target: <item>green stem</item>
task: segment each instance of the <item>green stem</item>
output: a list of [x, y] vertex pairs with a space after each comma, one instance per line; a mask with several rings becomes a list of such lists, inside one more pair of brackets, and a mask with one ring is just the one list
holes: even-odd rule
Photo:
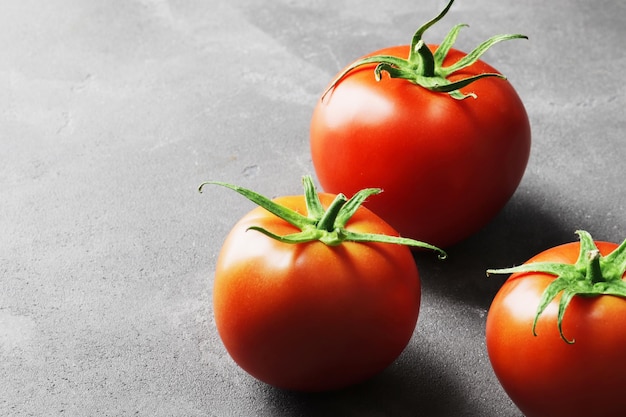
[[587, 255], [589, 262], [587, 266], [586, 275], [587, 280], [593, 284], [606, 281], [606, 279], [604, 278], [600, 262], [601, 255], [599, 250], [595, 249], [588, 252]]
[[418, 52], [421, 46], [417, 46], [421, 43], [423, 43], [422, 38], [423, 34], [432, 26], [441, 20], [447, 13], [450, 9], [455, 0], [449, 0], [445, 8], [435, 17], [421, 26], [414, 34], [411, 43], [411, 49], [408, 58], [409, 62], [414, 62], [415, 55], [413, 53]]
[[420, 61], [421, 72], [422, 76], [427, 77], [433, 77], [437, 74], [435, 73], [436, 69], [435, 60], [433, 54], [426, 44], [422, 41], [420, 41], [417, 46], [417, 53], [420, 58], [419, 63]]
[[335, 224], [337, 217], [348, 200], [343, 194], [338, 194], [330, 205], [317, 224], [317, 228], [328, 232], [332, 232], [335, 228]]

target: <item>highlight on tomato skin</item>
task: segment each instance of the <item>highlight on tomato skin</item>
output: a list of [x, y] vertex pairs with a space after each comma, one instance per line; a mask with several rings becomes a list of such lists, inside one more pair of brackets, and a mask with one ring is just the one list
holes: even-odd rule
[[378, 216], [361, 205], [364, 200], [379, 193], [379, 189], [363, 189], [349, 199], [342, 195], [317, 193], [310, 175], [303, 178], [304, 195], [281, 197], [271, 200], [248, 189], [221, 182], [205, 182], [200, 187], [210, 184], [225, 186], [259, 205], [236, 223], [224, 241], [218, 257], [213, 284], [213, 311], [218, 333], [228, 353], [239, 366], [255, 378], [279, 388], [298, 391], [323, 391], [340, 389], [363, 381], [382, 371], [400, 355], [412, 337], [418, 319], [421, 297], [419, 273], [408, 245], [433, 250], [443, 259], [446, 253], [426, 243], [400, 237], [396, 231]]
[[310, 125], [310, 146], [313, 164], [322, 188], [329, 193], [353, 193], [367, 186], [384, 189], [380, 197], [364, 204], [383, 218], [402, 235], [446, 248], [460, 242], [478, 231], [491, 221], [515, 193], [525, 173], [531, 146], [531, 128], [524, 104], [513, 86], [498, 70], [479, 58], [488, 49], [499, 42], [527, 38], [519, 34], [493, 36], [468, 54], [452, 47], [465, 25], [456, 25], [439, 45], [425, 43], [422, 38], [426, 30], [441, 19], [452, 5], [451, 0], [441, 14], [417, 30], [410, 44], [385, 48], [357, 59], [338, 74], [316, 103]]
[[488, 312], [486, 324], [486, 343], [488, 355], [495, 374], [510, 398], [527, 417], [614, 417], [623, 415], [626, 405], [626, 397], [621, 393], [626, 376], [626, 364], [623, 358], [626, 341], [626, 240], [621, 244], [594, 240], [587, 231], [577, 231], [581, 241], [556, 246], [543, 251], [517, 267], [494, 270], [487, 270], [489, 274], [511, 274], [495, 296]]

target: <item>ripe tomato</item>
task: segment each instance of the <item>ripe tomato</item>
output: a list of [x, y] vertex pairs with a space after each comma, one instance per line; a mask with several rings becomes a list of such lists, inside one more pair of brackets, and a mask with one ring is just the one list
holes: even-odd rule
[[[303, 391], [317, 391], [337, 389], [362, 381], [381, 371], [396, 359], [410, 340], [417, 321], [421, 296], [418, 271], [410, 250], [401, 244], [344, 240], [323, 242], [324, 238], [305, 241], [299, 237], [320, 231], [314, 227], [294, 225], [293, 217], [286, 221], [262, 207], [257, 207], [242, 218], [228, 235], [219, 254], [215, 274], [213, 296], [214, 317], [219, 334], [227, 350], [237, 364], [254, 377], [280, 388]], [[328, 229], [331, 235], [339, 230], [339, 235], [370, 238], [374, 234], [385, 239], [396, 239], [397, 232], [367, 208], [359, 207], [349, 218], [346, 225], [336, 224]], [[312, 210], [307, 200], [313, 192], [310, 187], [308, 195], [281, 197], [272, 201], [285, 209], [298, 213], [309, 213], [309, 218], [334, 204], [338, 197], [328, 194], [319, 194], [320, 210]], [[299, 243], [285, 243], [280, 236], [287, 238], [295, 236]], [[264, 234], [249, 229], [262, 230]]]
[[[310, 130], [310, 145], [314, 168], [324, 191], [352, 193], [366, 186], [380, 187], [385, 193], [365, 205], [391, 224], [401, 235], [425, 241], [441, 247], [447, 247], [464, 239], [480, 229], [496, 215], [512, 196], [521, 181], [529, 158], [531, 134], [527, 113], [517, 93], [508, 81], [495, 76], [478, 80], [458, 91], [457, 99], [443, 92], [429, 90], [446, 81], [453, 82], [478, 75], [499, 74], [497, 70], [480, 60], [445, 77], [423, 77], [416, 81], [403, 78], [413, 67], [398, 76], [395, 60], [407, 58], [418, 45], [414, 44], [383, 49], [358, 60], [341, 73], [317, 103], [313, 113]], [[467, 57], [466, 53], [450, 48], [438, 69], [447, 67]], [[438, 57], [434, 45], [422, 45], [421, 54]], [[381, 67], [372, 56], [381, 56], [395, 65]], [[471, 92], [475, 93], [476, 98], [458, 99]], [[425, 80], [434, 87], [415, 85]], [[424, 63], [415, 63], [418, 73]], [[501, 35], [509, 39], [522, 35]], [[448, 41], [441, 49], [447, 50], [450, 46]]]
[[[602, 257], [599, 265], [603, 275], [593, 284], [581, 278], [590, 271], [589, 261], [583, 259], [589, 249], [594, 250], [593, 241], [581, 235], [581, 243], [569, 243], [549, 249], [535, 256], [520, 267], [509, 269], [521, 271], [511, 275], [496, 295], [489, 311], [486, 324], [486, 340], [488, 352], [495, 374], [512, 400], [527, 417], [616, 417], [624, 415], [626, 408], [626, 398], [623, 394], [623, 387], [626, 382], [626, 362], [624, 356], [626, 345], [626, 277], [626, 241], [617, 252], [615, 243], [595, 242]], [[540, 263], [568, 265], [560, 277], [569, 275], [573, 269], [578, 269], [581, 277], [564, 280], [554, 286], [559, 269], [543, 268]], [[533, 264], [541, 269], [553, 272], [533, 272]], [[553, 283], [551, 291], [545, 291]], [[559, 319], [559, 308], [563, 314]], [[559, 332], [559, 320], [562, 327]]]

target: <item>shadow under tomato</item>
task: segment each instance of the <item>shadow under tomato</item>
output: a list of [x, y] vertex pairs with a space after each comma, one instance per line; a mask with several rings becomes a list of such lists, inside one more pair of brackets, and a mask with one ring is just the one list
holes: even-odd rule
[[408, 417], [419, 416], [444, 417], [465, 415], [460, 411], [468, 409], [464, 405], [460, 393], [461, 389], [452, 378], [442, 371], [445, 367], [440, 358], [422, 351], [417, 347], [410, 346], [397, 361], [380, 374], [363, 383], [338, 391], [318, 393], [301, 393], [286, 391], [264, 385], [258, 387], [264, 391], [267, 415], [276, 416], [325, 416], [359, 417], [380, 416]]
[[521, 264], [537, 253], [556, 245], [577, 240], [575, 230], [581, 226], [567, 220], [571, 214], [557, 207], [548, 207], [532, 194], [518, 194], [507, 205], [485, 228], [463, 242], [448, 249], [448, 259], [440, 262], [424, 253], [416, 253], [415, 257], [418, 264], [424, 292], [429, 292], [437, 295], [446, 296], [481, 307], [488, 308], [495, 294], [506, 279], [508, 275], [494, 275], [487, 277], [486, 270], [490, 268], [502, 268]]

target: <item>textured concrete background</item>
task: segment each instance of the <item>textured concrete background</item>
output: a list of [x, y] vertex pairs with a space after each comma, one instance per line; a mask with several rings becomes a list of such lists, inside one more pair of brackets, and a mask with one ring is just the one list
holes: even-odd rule
[[231, 191], [217, 188], [198, 195], [196, 185], [207, 179], [226, 180], [271, 195], [300, 193], [300, 176], [314, 171], [308, 153], [308, 125], [315, 101], [337, 71], [358, 56], [381, 47], [408, 42], [415, 28], [441, 11], [445, 1], [373, 0], [258, 1], [96, 0], [2, 0], [0, 8], [0, 416], [342, 416], [521, 417], [493, 376], [484, 347], [484, 323], [488, 306], [503, 277], [485, 278], [485, 268], [513, 265], [554, 244], [575, 240], [574, 230], [584, 228], [598, 239], [621, 241], [626, 237], [626, 112], [625, 84], [626, 3], [621, 0], [503, 0], [458, 0], [447, 17], [427, 33], [426, 41], [436, 44], [454, 23], [469, 22], [457, 45], [466, 51], [495, 33], [522, 32], [531, 39], [498, 44], [484, 58], [508, 76], [526, 104], [533, 130], [533, 149], [527, 173], [515, 197], [487, 228], [452, 250], [446, 264], [429, 257], [418, 259], [423, 280], [423, 306], [415, 335], [403, 355], [382, 374], [364, 384], [338, 393], [307, 395], [284, 392], [255, 381], [234, 365], [221, 345], [214, 326], [210, 301], [215, 258], [228, 229], [253, 206]]

